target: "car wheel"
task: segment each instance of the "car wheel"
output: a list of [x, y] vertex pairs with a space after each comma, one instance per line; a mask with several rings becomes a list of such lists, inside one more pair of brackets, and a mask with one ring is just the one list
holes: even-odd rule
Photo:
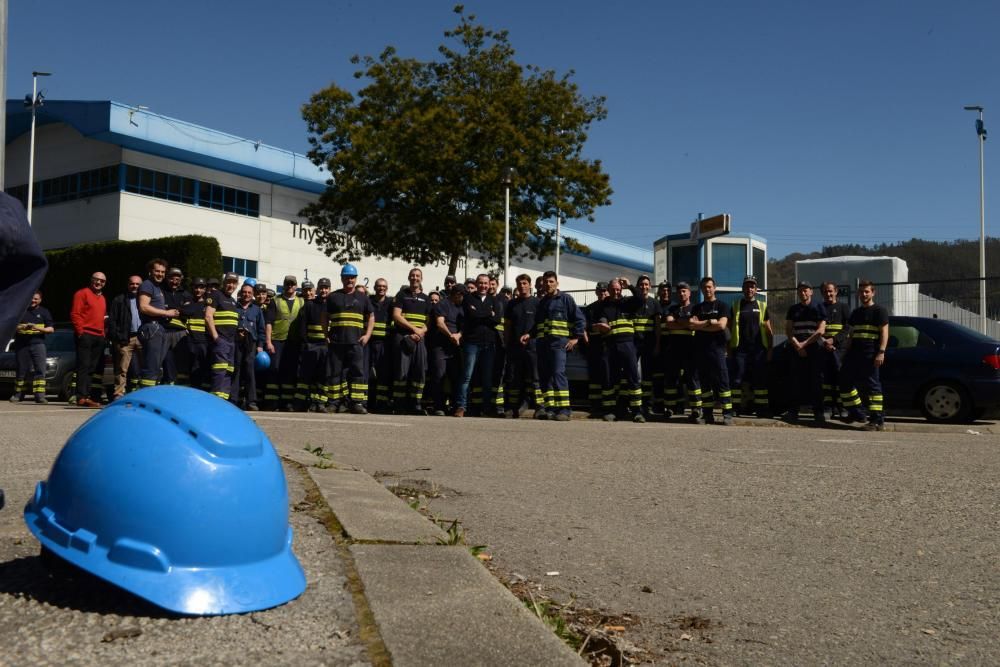
[[68, 401], [69, 399], [74, 393], [73, 389], [74, 373], [71, 371], [64, 374], [61, 381], [59, 383], [58, 398], [62, 401]]
[[922, 413], [927, 420], [935, 422], [955, 422], [967, 420], [972, 413], [973, 407], [971, 399], [967, 391], [961, 386], [956, 383], [948, 381], [936, 381], [925, 387], [921, 394], [919, 401], [919, 406]]

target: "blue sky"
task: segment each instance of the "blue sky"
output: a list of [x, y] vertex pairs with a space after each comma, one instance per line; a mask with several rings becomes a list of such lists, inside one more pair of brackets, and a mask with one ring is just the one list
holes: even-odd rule
[[[986, 106], [986, 129], [997, 129], [986, 145], [987, 235], [997, 236], [990, 206], [1000, 215], [1000, 157], [991, 149], [1000, 142], [1000, 3], [988, 1], [768, 2], [732, 1], [510, 1], [464, 3], [489, 27], [508, 29], [519, 61], [563, 72], [572, 69], [583, 94], [607, 96], [608, 119], [593, 127], [586, 154], [604, 161], [615, 191], [612, 205], [598, 210], [596, 223], [571, 222], [587, 231], [648, 247], [660, 236], [685, 230], [697, 213], [731, 213], [734, 229], [767, 237], [771, 257], [820, 249], [823, 244], [892, 242], [914, 237], [937, 240], [979, 237], [978, 144], [967, 103]], [[30, 93], [32, 69], [53, 71], [44, 88], [52, 99], [107, 99], [148, 106], [153, 111], [299, 152], [308, 150], [299, 108], [313, 92], [332, 82], [356, 90], [351, 54], [376, 54], [391, 43], [405, 56], [434, 59], [443, 31], [455, 25], [454, 1], [302, 1], [175, 0], [170, 3], [9, 0], [8, 98]]]

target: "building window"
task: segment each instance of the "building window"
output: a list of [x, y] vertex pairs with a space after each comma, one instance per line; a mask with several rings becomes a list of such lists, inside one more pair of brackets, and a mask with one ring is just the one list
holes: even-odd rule
[[717, 285], [742, 287], [744, 277], [747, 275], [747, 268], [746, 245], [726, 243], [712, 243], [712, 257], [711, 270]]
[[202, 181], [200, 186], [198, 206], [255, 217], [259, 217], [259, 194]]
[[698, 246], [694, 244], [689, 245], [673, 247], [671, 253], [671, 282], [675, 285], [679, 282], [687, 282], [694, 287], [695, 295], [697, 292], [697, 286], [700, 280], [698, 273]]
[[[117, 165], [114, 165], [35, 182], [33, 189], [33, 207], [38, 207], [115, 192], [118, 190]], [[27, 207], [27, 184], [8, 188], [7, 193], [20, 200], [23, 205]]]
[[196, 180], [129, 165], [125, 169], [124, 191], [187, 204], [195, 204], [195, 196]]
[[259, 194], [166, 173], [128, 165], [126, 169], [124, 191], [154, 197], [181, 203], [253, 217], [259, 217]]
[[256, 279], [258, 270], [257, 261], [253, 260], [223, 256], [223, 273], [230, 272], [236, 273], [242, 276]]
[[753, 273], [757, 279], [760, 289], [767, 290], [767, 274], [766, 255], [764, 249], [756, 247], [752, 247], [752, 257]]

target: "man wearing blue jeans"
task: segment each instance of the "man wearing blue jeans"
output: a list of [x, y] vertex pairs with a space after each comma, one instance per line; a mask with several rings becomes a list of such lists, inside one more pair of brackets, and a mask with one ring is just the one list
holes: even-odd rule
[[480, 274], [476, 280], [476, 292], [465, 295], [462, 302], [461, 342], [464, 361], [464, 373], [462, 385], [458, 395], [455, 417], [465, 417], [470, 384], [477, 365], [480, 371], [478, 385], [482, 390], [484, 410], [493, 405], [492, 377], [494, 356], [496, 352], [496, 327], [499, 323], [501, 309], [496, 297], [489, 294], [490, 280], [488, 275]]

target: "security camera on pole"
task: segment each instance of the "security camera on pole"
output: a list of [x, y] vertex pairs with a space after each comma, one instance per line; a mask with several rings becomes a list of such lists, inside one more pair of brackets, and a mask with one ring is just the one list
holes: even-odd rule
[[969, 111], [978, 112], [979, 117], [976, 121], [975, 125], [979, 141], [980, 185], [980, 256], [979, 269], [980, 293], [981, 333], [986, 334], [987, 326], [986, 301], [985, 227], [984, 194], [984, 145], [987, 137], [987, 133], [984, 126], [983, 115], [984, 107], [977, 105], [968, 105], [963, 108]]
[[31, 97], [25, 96], [24, 105], [31, 108], [31, 126], [30, 139], [29, 166], [26, 214], [30, 226], [32, 218], [33, 194], [33, 181], [35, 142], [36, 112], [37, 108], [42, 106], [44, 101], [44, 96], [37, 89], [37, 78], [40, 76], [51, 76], [50, 72], [33, 71], [33, 91]]

